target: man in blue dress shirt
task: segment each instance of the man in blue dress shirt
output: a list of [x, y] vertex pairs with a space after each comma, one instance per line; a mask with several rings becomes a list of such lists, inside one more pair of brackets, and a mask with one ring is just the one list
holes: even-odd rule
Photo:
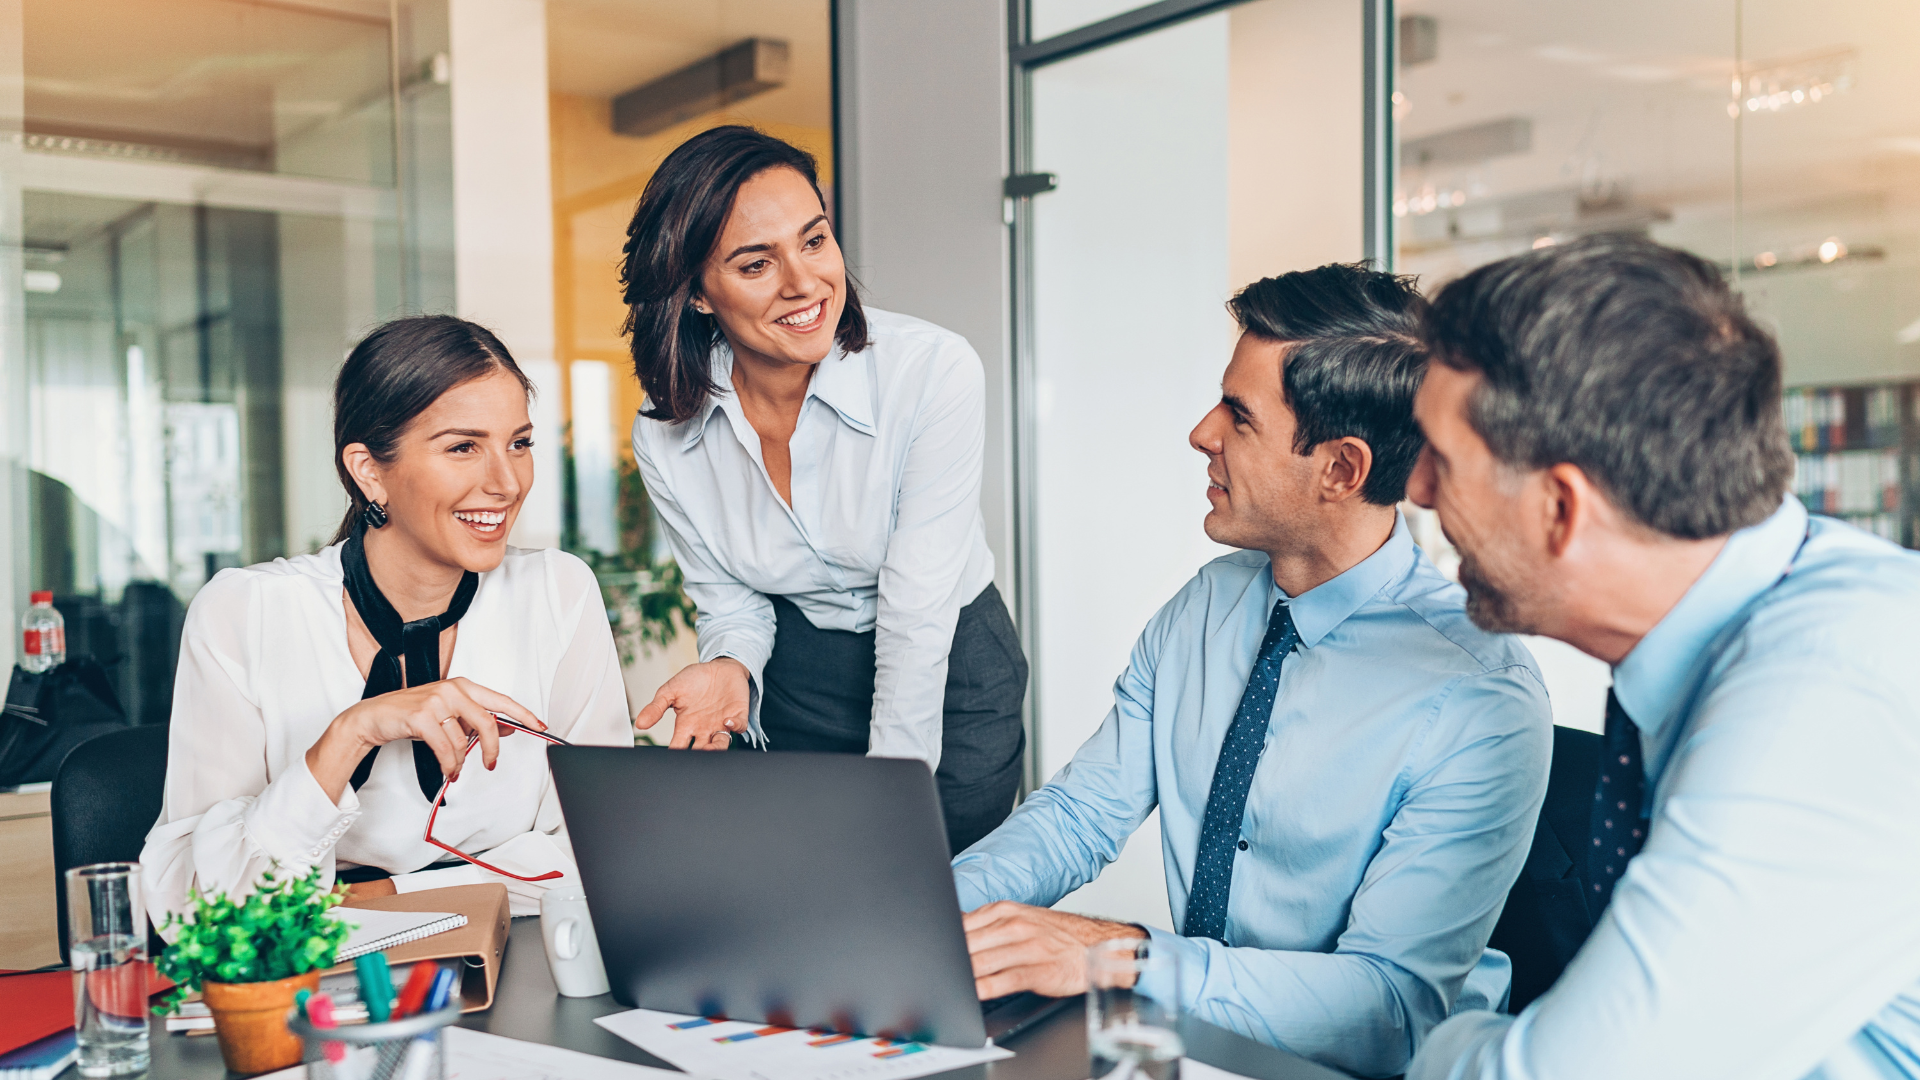
[[1780, 351], [1707, 262], [1642, 240], [1608, 236], [1546, 249], [1478, 269], [1440, 292], [1425, 331], [1434, 357], [1416, 406], [1430, 445], [1409, 492], [1435, 509], [1462, 554], [1471, 615], [1482, 627], [1552, 635], [1614, 665], [1584, 878], [1595, 928], [1556, 984], [1517, 1017], [1465, 1012], [1434, 1031], [1409, 1077], [1485, 1080], [1774, 1080], [1920, 1077], [1920, 558], [1785, 498], [1794, 467], [1782, 416]]
[[[981, 998], [1027, 989], [1058, 996], [1085, 989], [1085, 947], [1115, 937], [1144, 937], [1184, 958], [1183, 1007], [1208, 1021], [1366, 1076], [1402, 1072], [1423, 1035], [1463, 1000], [1497, 1004], [1505, 998], [1508, 961], [1484, 946], [1525, 858], [1544, 791], [1551, 737], [1547, 697], [1531, 657], [1516, 640], [1479, 632], [1465, 616], [1463, 591], [1435, 572], [1395, 509], [1422, 444], [1410, 410], [1425, 358], [1414, 336], [1422, 303], [1408, 279], [1339, 264], [1255, 282], [1229, 305], [1243, 331], [1223, 379], [1221, 401], [1192, 432], [1191, 444], [1209, 458], [1207, 535], [1242, 550], [1209, 563], [1154, 616], [1138, 640], [1104, 723], [1054, 779], [954, 863]], [[1108, 865], [1157, 806], [1174, 933], [1046, 910]], [[1142, 991], [1165, 998], [1171, 989], [1146, 976]]]

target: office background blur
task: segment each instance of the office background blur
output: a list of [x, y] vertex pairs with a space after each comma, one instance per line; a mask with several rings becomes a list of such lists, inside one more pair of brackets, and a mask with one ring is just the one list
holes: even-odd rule
[[[1334, 260], [1374, 259], [1436, 286], [1485, 261], [1596, 231], [1639, 231], [1722, 264], [1785, 348], [1800, 498], [1906, 545], [1920, 544], [1920, 71], [1920, 8], [1893, 0], [1710, 0], [1573, 5], [1467, 0], [671, 0], [0, 0], [0, 500], [0, 608], [17, 621], [31, 589], [51, 589], [67, 621], [70, 651], [105, 663], [134, 723], [165, 723], [184, 607], [213, 572], [324, 546], [345, 505], [332, 465], [330, 382], [346, 350], [381, 319], [416, 311], [452, 311], [496, 328], [538, 385], [538, 478], [514, 541], [579, 551], [600, 572], [636, 702], [695, 654], [626, 444], [641, 394], [626, 365], [616, 267], [628, 214], [653, 167], [688, 134], [723, 122], [753, 123], [817, 155], [848, 261], [874, 304], [942, 323], [970, 338], [989, 372], [985, 520], [1032, 663], [1029, 784], [1042, 783], [1098, 724], [1135, 633], [1215, 548], [1200, 531], [1205, 474], [1185, 434], [1213, 402], [1234, 330], [1221, 302], [1247, 280]], [[44, 815], [0, 812], [0, 877], [47, 923], [0, 934], [0, 968], [51, 956], [51, 878], [32, 862]], [[1114, 870], [1063, 906], [1165, 923], [1156, 830], [1149, 824]], [[1598, 730], [1608, 673], [1556, 642], [1536, 642], [1559, 722]], [[1417, 535], [1444, 569], [1452, 556], [1429, 515], [1410, 513]]]

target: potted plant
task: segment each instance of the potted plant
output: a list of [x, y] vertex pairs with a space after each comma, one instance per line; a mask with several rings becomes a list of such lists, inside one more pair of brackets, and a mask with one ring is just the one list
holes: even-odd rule
[[225, 1065], [235, 1073], [253, 1074], [291, 1067], [302, 1059], [302, 1044], [285, 1026], [298, 989], [315, 990], [321, 972], [334, 964], [336, 952], [350, 931], [350, 925], [327, 914], [345, 898], [345, 888], [324, 889], [318, 867], [302, 876], [280, 877], [276, 868], [268, 870], [252, 892], [239, 898], [192, 891], [190, 914], [169, 913], [161, 930], [175, 934], [158, 963], [158, 970], [178, 984], [155, 1009], [162, 1014], [173, 1011], [190, 991], [199, 989], [213, 1017]]

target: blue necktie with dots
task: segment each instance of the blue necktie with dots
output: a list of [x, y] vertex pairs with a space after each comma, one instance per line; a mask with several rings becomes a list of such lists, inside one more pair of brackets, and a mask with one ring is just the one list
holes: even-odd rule
[[1252, 780], [1270, 726], [1282, 663], [1299, 639], [1285, 599], [1276, 604], [1241, 701], [1224, 738], [1205, 809], [1183, 932], [1184, 936], [1210, 938], [1223, 941], [1234, 862], [1237, 850], [1246, 846], [1239, 836]]
[[1645, 784], [1639, 733], [1610, 688], [1607, 701], [1604, 743], [1592, 812], [1587, 863], [1589, 885], [1588, 910], [1597, 923], [1629, 861], [1641, 850], [1650, 826], [1641, 815]]

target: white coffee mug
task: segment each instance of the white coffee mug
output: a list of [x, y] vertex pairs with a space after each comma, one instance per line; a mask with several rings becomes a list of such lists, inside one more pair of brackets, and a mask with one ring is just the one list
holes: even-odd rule
[[591, 920], [584, 892], [578, 889], [551, 889], [541, 899], [541, 931], [554, 983], [560, 995], [568, 997], [591, 997], [608, 993], [609, 984]]

